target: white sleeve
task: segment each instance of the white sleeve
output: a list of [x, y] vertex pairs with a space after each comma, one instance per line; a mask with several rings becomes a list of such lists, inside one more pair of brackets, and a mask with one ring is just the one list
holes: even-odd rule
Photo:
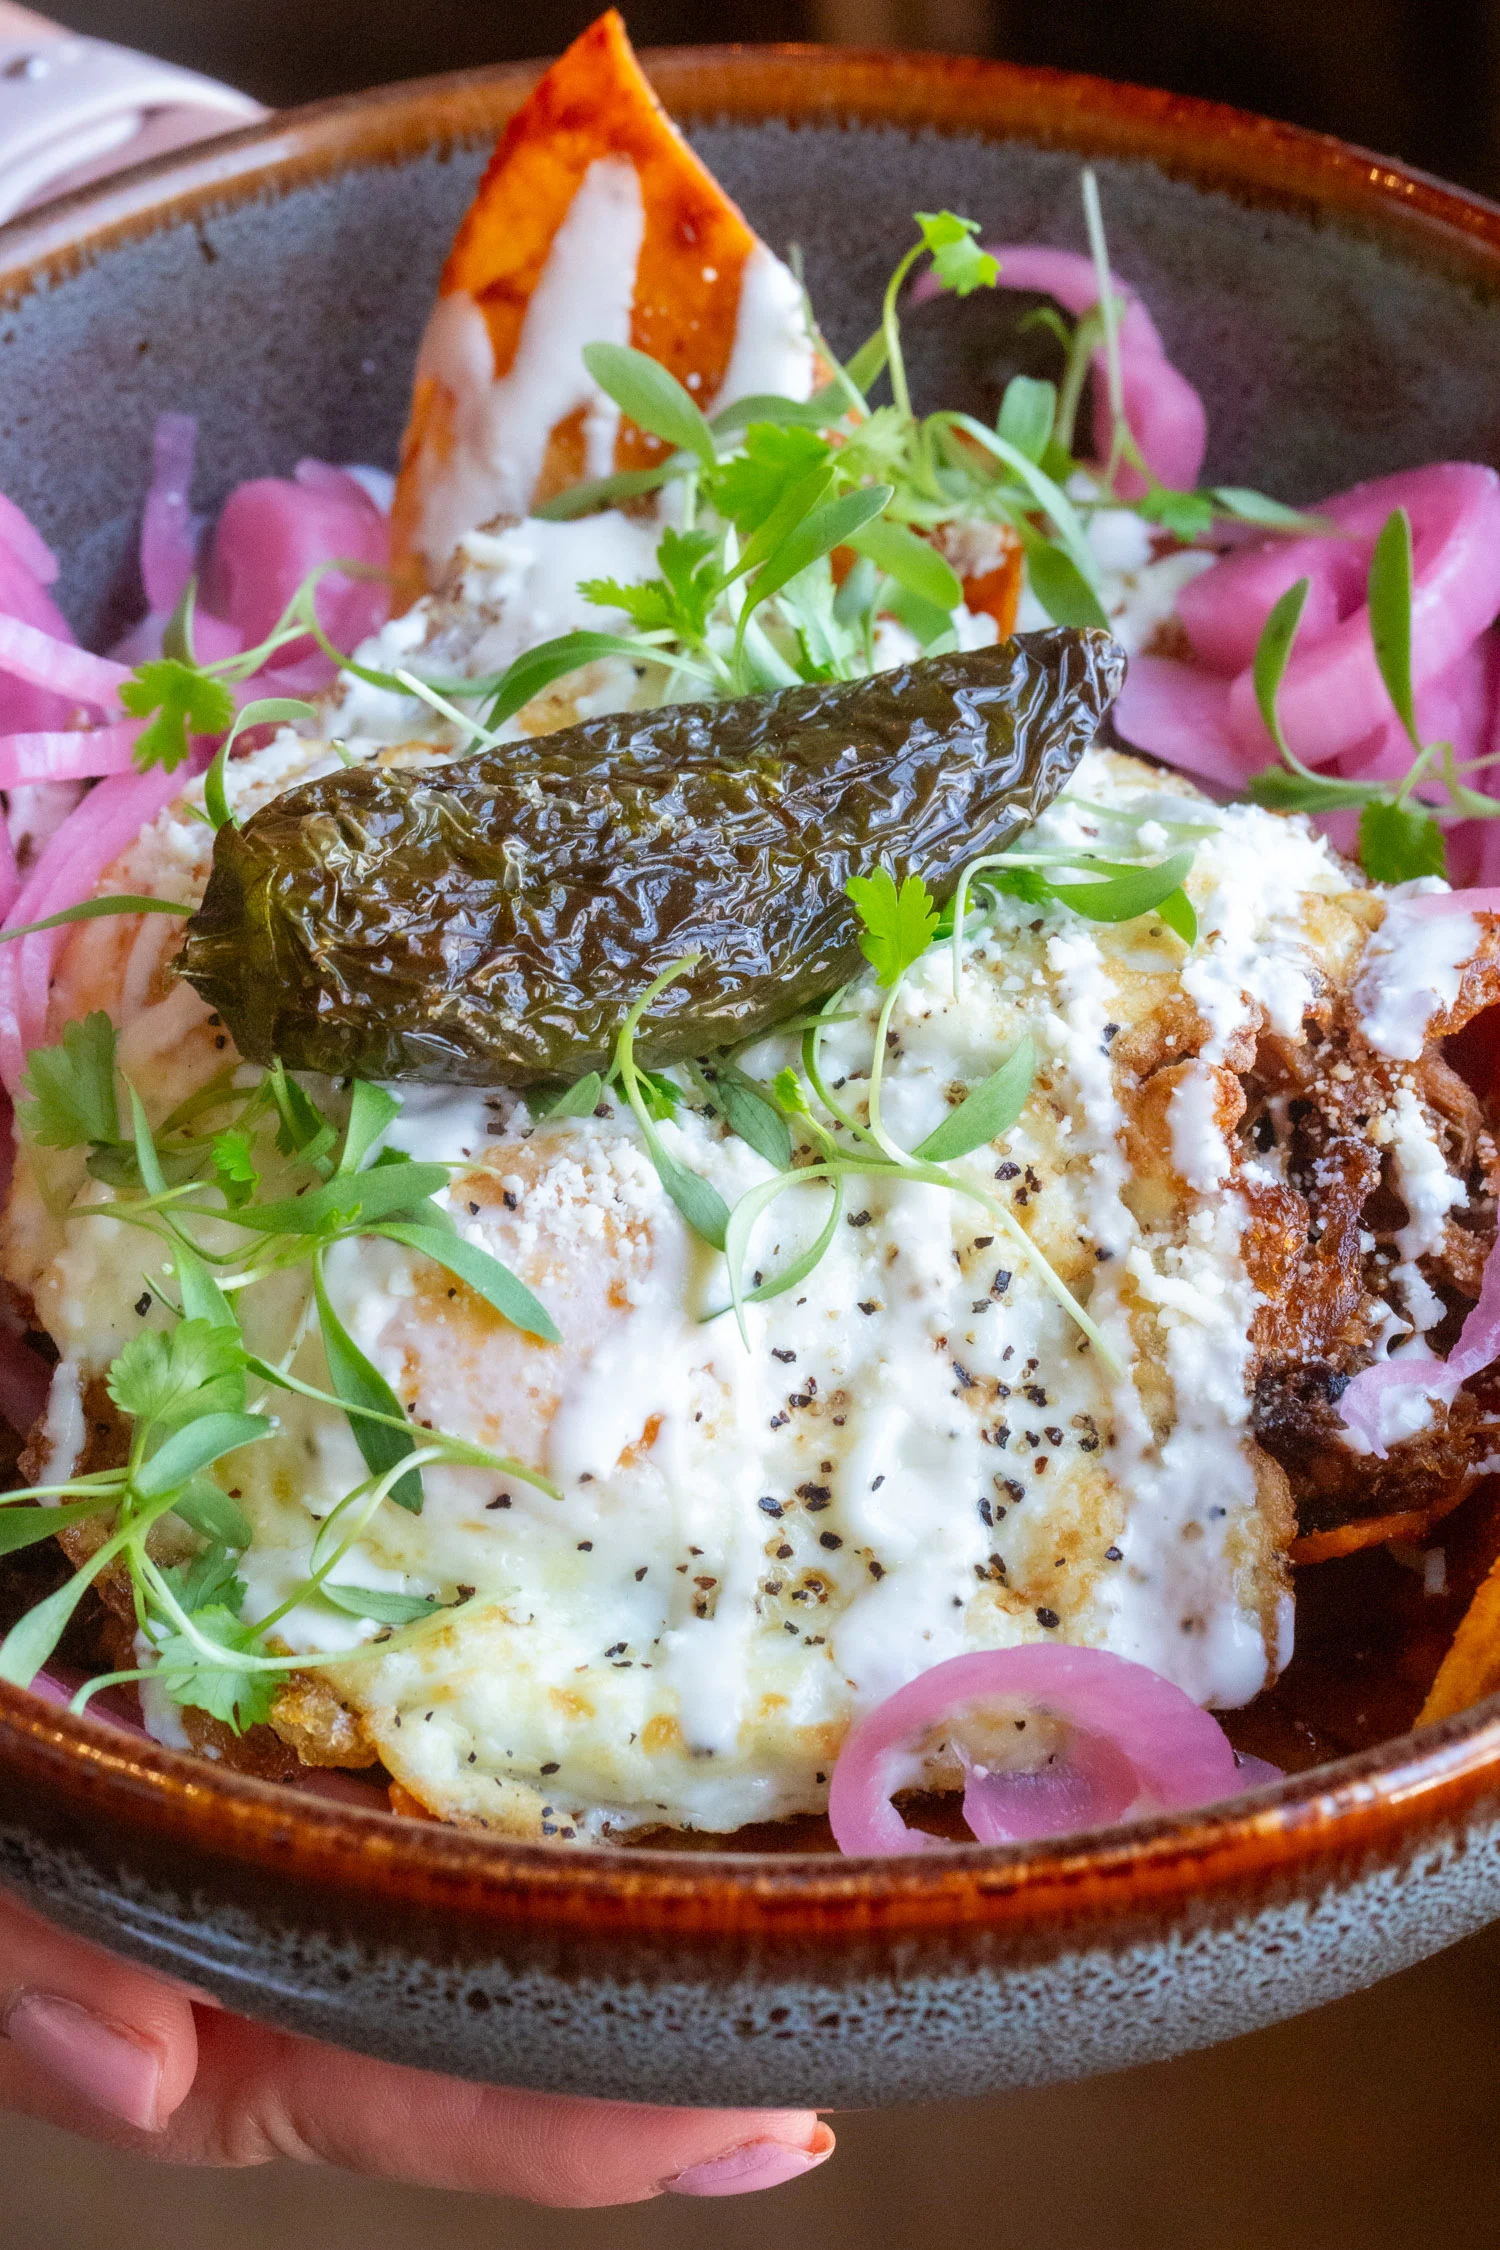
[[261, 104], [219, 82], [107, 42], [59, 33], [39, 20], [36, 37], [12, 35], [13, 13], [0, 14], [0, 225], [27, 208], [123, 166], [255, 120], [266, 114]]

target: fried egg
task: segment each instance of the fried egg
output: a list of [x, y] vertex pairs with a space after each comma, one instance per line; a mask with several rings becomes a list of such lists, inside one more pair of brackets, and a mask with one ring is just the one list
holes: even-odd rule
[[[1288, 1485], [1251, 1431], [1256, 1293], [1246, 1256], [1253, 1160], [1237, 1141], [1236, 1068], [1265, 1029], [1295, 1043], [1320, 994], [1377, 978], [1371, 1011], [1400, 1016], [1398, 956], [1365, 959], [1379, 904], [1308, 826], [1247, 806], [1218, 807], [1133, 759], [1096, 751], [1033, 832], [1033, 848], [1117, 851], [1128, 832], [1149, 852], [1190, 836], [1200, 940], [1192, 950], [1152, 915], [1115, 926], [1003, 897], [962, 943], [928, 952], [903, 984], [890, 1023], [882, 1099], [886, 1128], [913, 1147], [1029, 1032], [1041, 1059], [1023, 1115], [1002, 1141], [949, 1165], [952, 1187], [873, 1178], [848, 1184], [826, 1254], [796, 1285], [733, 1314], [724, 1261], [689, 1231], [665, 1193], [631, 1114], [611, 1093], [584, 1119], [540, 1120], [506, 1090], [407, 1088], [392, 1143], [456, 1165], [445, 1203], [459, 1231], [518, 1271], [554, 1315], [560, 1344], [525, 1337], [447, 1273], [390, 1240], [342, 1242], [328, 1258], [329, 1288], [346, 1325], [413, 1416], [542, 1472], [556, 1491], [470, 1467], [428, 1466], [421, 1515], [383, 1504], [339, 1567], [347, 1583], [435, 1597], [442, 1612], [406, 1636], [306, 1599], [276, 1627], [288, 1650], [338, 1659], [321, 1673], [367, 1748], [419, 1803], [443, 1818], [568, 1841], [663, 1827], [721, 1832], [819, 1809], [850, 1722], [919, 1672], [960, 1652], [1057, 1637], [1145, 1661], [1207, 1705], [1240, 1705], [1274, 1676], [1290, 1650]], [[163, 1316], [143, 1286], [142, 1235], [106, 1217], [56, 1219], [22, 1164], [6, 1221], [4, 1267], [62, 1353], [47, 1429], [59, 1474], [82, 1443], [84, 1399], [130, 1336]], [[170, 967], [176, 936], [155, 917], [80, 925], [58, 961], [53, 1026], [103, 1006], [121, 1028], [120, 1065], [158, 1118], [234, 1060], [225, 1031]], [[248, 1619], [268, 1617], [305, 1579], [317, 1527], [366, 1473], [344, 1418], [318, 1402], [279, 1395], [276, 1435], [218, 1465], [256, 1532], [242, 1565]], [[344, 755], [424, 760], [453, 754], [457, 737], [418, 705], [354, 683], [331, 706], [318, 740], [289, 733], [229, 769], [239, 814]], [[391, 639], [483, 669], [524, 559], [503, 533], [468, 544], [462, 584], [388, 627], [373, 659], [398, 661]], [[206, 882], [212, 842], [191, 785], [121, 857], [102, 886], [191, 900]], [[730, 1204], [774, 1175], [683, 1081], [662, 1141]], [[292, 1272], [244, 1300], [251, 1343], [315, 1385], [328, 1382], [303, 1274]], [[748, 1246], [748, 1285], [786, 1273], [825, 1228], [832, 1190], [812, 1180], [769, 1201]], [[850, 988], [824, 1041], [823, 1079], [851, 1115], [864, 1116], [880, 991], [870, 977]], [[1447, 1171], [1435, 1123], [1413, 1099], [1393, 1122], [1407, 1173]], [[798, 1058], [797, 1035], [773, 1034], [741, 1060], [762, 1081]], [[636, 678], [585, 680], [576, 707], [638, 692]], [[1087, 1307], [1092, 1338], [1058, 1298], [1047, 1268]]]

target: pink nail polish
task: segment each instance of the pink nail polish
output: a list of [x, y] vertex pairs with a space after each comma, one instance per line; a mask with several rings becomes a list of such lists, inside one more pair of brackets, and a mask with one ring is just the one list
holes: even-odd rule
[[25, 1994], [14, 2004], [3, 2027], [9, 2040], [42, 2069], [83, 2096], [97, 2108], [142, 2130], [159, 2130], [158, 2103], [162, 2065], [160, 2056], [122, 2029], [108, 2023], [72, 2000], [41, 1994]]
[[769, 2139], [750, 2142], [720, 2158], [687, 2168], [663, 2184], [667, 2192], [700, 2197], [728, 2196], [768, 2189], [804, 2175], [822, 2163], [834, 2151], [834, 2137], [827, 2127], [819, 2126], [817, 2139], [811, 2148], [799, 2150]]

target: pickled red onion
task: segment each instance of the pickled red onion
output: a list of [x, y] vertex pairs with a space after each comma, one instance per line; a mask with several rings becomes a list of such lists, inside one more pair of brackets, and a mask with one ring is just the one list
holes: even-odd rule
[[[1099, 1649], [1032, 1644], [955, 1657], [918, 1676], [855, 1725], [840, 1754], [832, 1776], [828, 1814], [838, 1846], [848, 1854], [915, 1853], [941, 1847], [939, 1839], [907, 1825], [891, 1801], [894, 1791], [922, 1783], [924, 1747], [946, 1737], [967, 1775], [963, 1813], [980, 1842], [1017, 1842], [1224, 1798], [1266, 1776], [1247, 1779], [1218, 1723], [1181, 1690], [1147, 1667]], [[1073, 1738], [1064, 1755], [1033, 1772], [984, 1768], [964, 1745], [965, 1715], [981, 1715], [987, 1706], [1002, 1721], [1016, 1713], [1046, 1716], [1067, 1725]]]
[[197, 418], [177, 413], [161, 413], [156, 420], [153, 442], [153, 472], [144, 507], [140, 549], [141, 573], [149, 609], [154, 614], [171, 615], [195, 566], [196, 537], [189, 499], [196, 450]]
[[[133, 663], [158, 652], [166, 612], [176, 603], [192, 564], [195, 535], [187, 500], [196, 431], [190, 416], [163, 416], [157, 425], [140, 560], [152, 613], [122, 644], [128, 665], [79, 650], [39, 583], [57, 572], [49, 550], [14, 505], [0, 497], [0, 731], [0, 783], [0, 789], [107, 776], [58, 826], [24, 886], [17, 881], [8, 835], [0, 859], [0, 908], [6, 928], [46, 917], [92, 895], [104, 870], [205, 762], [200, 752], [181, 776], [129, 770], [138, 723], [110, 723], [82, 732], [65, 726], [81, 702], [110, 715]], [[324, 463], [302, 462], [294, 480], [260, 479], [233, 492], [216, 528], [204, 603], [196, 613], [195, 642], [200, 659], [219, 660], [264, 637], [307, 574], [320, 563], [346, 557], [381, 569], [388, 558], [386, 516], [358, 478]], [[45, 1036], [48, 987], [60, 932], [42, 932], [0, 947], [0, 1080], [14, 1094], [30, 1048]], [[318, 610], [332, 638], [349, 646], [379, 625], [389, 604], [386, 585], [334, 575]], [[239, 702], [271, 692], [307, 695], [328, 682], [334, 667], [310, 639], [281, 650], [278, 665], [236, 691]]]
[[[216, 528], [203, 587], [204, 606], [239, 629], [247, 648], [266, 637], [307, 575], [321, 563], [344, 558], [382, 570], [388, 561], [389, 532], [386, 518], [357, 479], [324, 463], [300, 462], [295, 479], [261, 478], [239, 486], [227, 499]], [[318, 616], [337, 646], [351, 647], [383, 623], [390, 600], [386, 583], [330, 575], [318, 590]], [[304, 640], [279, 653], [282, 663], [306, 657], [314, 645]], [[331, 678], [332, 666], [323, 659], [323, 679]]]
[[[129, 772], [101, 781], [59, 826], [4, 918], [4, 929], [43, 918], [92, 895], [104, 871], [183, 786], [185, 779], [206, 762], [200, 754], [174, 775], [157, 766], [146, 773]], [[26, 1054], [45, 1036], [50, 972], [62, 930], [36, 933], [0, 946], [0, 1079], [14, 1098], [24, 1071]]]
[[[1262, 540], [1229, 553], [1178, 591], [1177, 614], [1197, 659], [1212, 672], [1230, 679], [1251, 666], [1258, 641], [1273, 605], [1299, 578], [1309, 578], [1309, 588], [1298, 629], [1297, 647], [1304, 650], [1322, 643], [1363, 601], [1369, 555], [1348, 539], [1323, 535]], [[1317, 513], [1330, 512], [1327, 503]]]
[[0, 613], [17, 619], [71, 645], [73, 636], [50, 594], [11, 547], [0, 540]]
[[[13, 502], [0, 493], [0, 616], [11, 618], [65, 646], [73, 646], [74, 635], [46, 588], [58, 577], [58, 566], [54, 555]], [[60, 729], [77, 719], [77, 698], [0, 668], [0, 732]]]
[[127, 667], [82, 649], [11, 616], [0, 615], [0, 672], [109, 711], [117, 706], [119, 689], [130, 676]]
[[1256, 705], [1252, 669], [1256, 644], [1274, 601], [1300, 577], [1311, 582], [1296, 643], [1277, 703], [1292, 751], [1310, 767], [1336, 766], [1344, 778], [1393, 779], [1408, 768], [1411, 752], [1378, 674], [1364, 593], [1373, 540], [1394, 508], [1406, 506], [1413, 525], [1412, 675], [1424, 737], [1451, 741], [1460, 760], [1487, 751], [1500, 719], [1500, 648], [1488, 630], [1500, 612], [1500, 479], [1489, 467], [1448, 462], [1375, 480], [1319, 503], [1316, 512], [1338, 526], [1336, 534], [1257, 542], [1225, 556], [1181, 589], [1176, 610], [1198, 662], [1137, 659], [1114, 714], [1118, 732], [1132, 745], [1234, 789], [1276, 756]]
[[[1500, 478], [1493, 469], [1469, 463], [1445, 463], [1372, 481], [1322, 503], [1320, 510], [1362, 547], [1365, 565], [1378, 532], [1395, 507], [1407, 507], [1413, 531], [1412, 676], [1416, 690], [1443, 676], [1500, 613]], [[1368, 609], [1362, 601], [1315, 644], [1293, 652], [1282, 687], [1278, 707], [1289, 746], [1304, 762], [1321, 764], [1360, 743], [1390, 720], [1391, 705], [1374, 658]], [[1274, 755], [1255, 701], [1249, 669], [1237, 676], [1230, 693], [1231, 726], [1247, 750]], [[1211, 570], [1195, 581], [1200, 600]]]
[[54, 584], [59, 574], [59, 564], [55, 555], [21, 509], [4, 494], [0, 492], [0, 544], [10, 549], [34, 579], [44, 586]]
[[7, 1326], [0, 1325], [0, 1417], [22, 1436], [27, 1434], [45, 1410], [52, 1372], [47, 1362], [29, 1347], [23, 1338]]
[[1457, 913], [1500, 913], [1500, 887], [1472, 888], [1407, 897], [1404, 903], [1405, 912], [1412, 917], [1426, 919]]
[[0, 790], [49, 782], [92, 779], [129, 770], [134, 743], [143, 722], [133, 721], [94, 729], [20, 733], [0, 736]]
[[1402, 1355], [1362, 1370], [1347, 1387], [1338, 1403], [1343, 1424], [1378, 1458], [1387, 1458], [1384, 1404], [1390, 1391], [1418, 1386], [1430, 1398], [1450, 1403], [1463, 1383], [1500, 1359], [1500, 1241], [1498, 1237], [1487, 1258], [1479, 1297], [1464, 1321], [1456, 1345], [1445, 1361]]
[[[87, 1715], [140, 1740], [151, 1739], [141, 1722], [128, 1716], [118, 1707], [122, 1696], [118, 1690], [91, 1700]], [[78, 1688], [85, 1684], [81, 1675], [74, 1684], [68, 1684], [45, 1670], [34, 1677], [28, 1692], [50, 1706], [65, 1709], [70, 1706]]]
[[[20, 887], [20, 876], [8, 825], [0, 820], [0, 919], [8, 914]], [[7, 1119], [0, 1116], [0, 1146], [4, 1143]], [[0, 1095], [0, 1108], [3, 1108], [3, 1095]]]
[[[1112, 273], [1113, 291], [1125, 301], [1118, 338], [1125, 420], [1147, 464], [1162, 484], [1181, 490], [1195, 487], [1206, 451], [1206, 413], [1198, 393], [1168, 360], [1157, 327], [1131, 286]], [[1001, 266], [1000, 286], [1046, 292], [1077, 318], [1093, 311], [1100, 298], [1093, 260], [1080, 253], [1022, 245], [988, 245]], [[1108, 461], [1113, 440], [1103, 351], [1095, 355], [1094, 443], [1098, 459]], [[1147, 488], [1137, 473], [1125, 468], [1116, 481], [1123, 497], [1137, 497]]]
[[1227, 788], [1241, 788], [1262, 761], [1246, 757], [1229, 726], [1229, 682], [1197, 667], [1177, 660], [1142, 654], [1132, 657], [1112, 714], [1114, 726], [1123, 739], [1175, 767]]

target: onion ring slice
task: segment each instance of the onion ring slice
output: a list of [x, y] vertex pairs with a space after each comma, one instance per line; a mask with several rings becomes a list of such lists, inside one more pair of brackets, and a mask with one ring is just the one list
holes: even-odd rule
[[[1199, 1804], [1252, 1787], [1217, 1721], [1180, 1689], [1149, 1668], [1103, 1650], [1054, 1644], [1030, 1644], [955, 1657], [918, 1676], [855, 1724], [834, 1767], [828, 1815], [839, 1849], [849, 1854], [909, 1854], [944, 1848], [939, 1838], [908, 1826], [891, 1800], [896, 1790], [921, 1784], [932, 1757], [946, 1745], [966, 1770], [964, 1814], [978, 1841], [1009, 1844], [1108, 1824], [1118, 1819]], [[1018, 1733], [1032, 1716], [1044, 1716], [1068, 1730], [1064, 1750], [1031, 1771], [985, 1765], [974, 1745], [995, 1742], [999, 1725], [1019, 1714]]]

